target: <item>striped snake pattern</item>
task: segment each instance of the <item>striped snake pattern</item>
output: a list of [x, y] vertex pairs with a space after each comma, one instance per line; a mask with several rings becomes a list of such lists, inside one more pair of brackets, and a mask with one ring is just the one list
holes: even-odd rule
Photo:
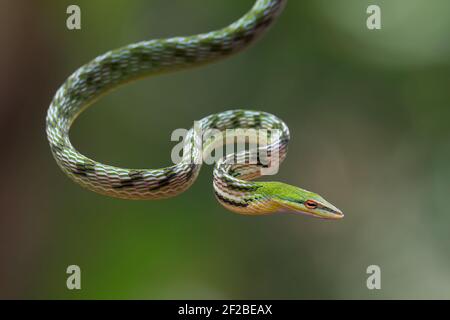
[[[57, 91], [48, 110], [46, 122], [46, 130], [52, 153], [59, 167], [75, 182], [88, 189], [104, 195], [125, 199], [161, 199], [176, 196], [190, 187], [197, 177], [201, 167], [202, 151], [195, 142], [203, 139], [192, 128], [188, 133], [187, 138], [188, 144], [183, 153], [182, 161], [172, 166], [159, 169], [125, 169], [99, 163], [79, 153], [72, 145], [69, 139], [69, 131], [72, 124], [79, 114], [101, 97], [124, 84], [149, 76], [186, 69], [214, 62], [241, 51], [247, 47], [262, 35], [275, 22], [288, 0], [257, 0], [251, 10], [240, 19], [223, 29], [193, 36], [144, 41], [107, 52], [81, 67], [72, 74]], [[316, 194], [296, 187], [277, 182], [255, 182], [251, 181], [261, 175], [261, 169], [268, 166], [259, 161], [252, 163], [246, 162], [250, 157], [249, 150], [226, 156], [216, 163], [214, 171], [214, 189], [218, 201], [229, 210], [243, 214], [266, 214], [285, 210], [309, 214], [323, 218], [339, 218], [343, 215], [338, 209]], [[275, 140], [257, 150], [268, 152], [268, 162], [274, 161], [270, 156], [271, 151], [276, 150], [280, 163], [286, 156], [289, 132], [285, 123], [274, 115], [265, 112], [245, 110], [233, 110], [207, 116], [199, 121], [202, 130], [215, 129], [223, 131], [236, 128], [276, 129], [282, 133]]]

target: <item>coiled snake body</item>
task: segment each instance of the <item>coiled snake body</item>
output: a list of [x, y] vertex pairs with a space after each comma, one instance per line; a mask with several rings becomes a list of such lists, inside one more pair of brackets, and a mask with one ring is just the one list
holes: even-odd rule
[[[257, 0], [252, 9], [239, 20], [220, 30], [198, 35], [140, 42], [110, 51], [96, 58], [73, 73], [57, 91], [48, 110], [47, 119], [47, 135], [53, 155], [61, 169], [76, 182], [86, 188], [101, 194], [124, 199], [159, 199], [175, 196], [189, 188], [196, 178], [200, 170], [202, 153], [195, 143], [199, 138], [192, 128], [188, 134], [189, 147], [184, 150], [182, 161], [175, 165], [160, 169], [123, 169], [99, 163], [79, 153], [71, 144], [69, 138], [70, 126], [79, 114], [103, 95], [128, 82], [147, 76], [178, 70], [210, 63], [229, 56], [242, 50], [260, 36], [275, 21], [288, 0]], [[261, 168], [265, 166], [261, 162], [240, 164], [229, 160], [244, 159], [249, 157], [249, 151], [244, 151], [238, 154], [228, 155], [216, 163], [214, 171], [214, 191], [219, 202], [232, 211], [244, 214], [267, 214], [286, 210], [293, 212], [304, 213], [323, 218], [335, 219], [343, 217], [342, 212], [317, 194], [279, 182], [257, 182], [249, 181], [261, 175]], [[282, 133], [265, 148], [277, 150], [280, 162], [285, 158], [289, 139], [289, 130], [285, 123], [275, 116], [265, 112], [242, 110], [232, 110], [208, 116], [198, 122], [202, 130], [213, 129], [223, 130], [237, 128], [250, 128], [277, 129]]]

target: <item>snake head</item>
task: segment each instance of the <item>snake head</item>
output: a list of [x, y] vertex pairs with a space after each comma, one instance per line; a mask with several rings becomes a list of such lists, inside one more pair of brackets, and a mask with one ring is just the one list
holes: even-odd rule
[[309, 191], [290, 185], [278, 182], [264, 182], [264, 191], [269, 197], [279, 205], [279, 211], [284, 212], [289, 212], [305, 214], [318, 218], [327, 219], [340, 219], [344, 217], [344, 214], [339, 209], [319, 195]]

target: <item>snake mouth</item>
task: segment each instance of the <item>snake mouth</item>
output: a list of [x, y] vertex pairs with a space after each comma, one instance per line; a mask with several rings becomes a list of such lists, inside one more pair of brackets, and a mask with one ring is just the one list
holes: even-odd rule
[[315, 212], [311, 212], [310, 214], [317, 218], [327, 220], [338, 220], [343, 219], [345, 215], [344, 214], [343, 212], [336, 208], [337, 209], [328, 209], [327, 211]]
[[320, 209], [316, 211], [312, 211], [312, 214], [319, 218], [330, 220], [339, 220], [344, 218], [344, 213], [339, 209], [327, 201], [326, 205], [322, 205]]
[[325, 213], [321, 212], [320, 213], [316, 212], [303, 211], [299, 212], [295, 212], [298, 213], [310, 216], [320, 219], [325, 220], [339, 220], [344, 218], [344, 214], [341, 212], [340, 211], [332, 213], [330, 212]]
[[325, 211], [320, 210], [322, 211], [319, 214], [319, 219], [321, 214], [322, 215], [325, 217], [323, 217], [324, 219], [335, 220], [343, 219], [345, 215], [344, 214], [342, 211], [333, 205], [329, 203], [325, 209]]
[[321, 204], [316, 206], [316, 208], [308, 208], [302, 200], [298, 201], [290, 199], [291, 200], [281, 199], [277, 199], [279, 206], [279, 211], [287, 213], [300, 214], [310, 216], [316, 218], [327, 220], [339, 220], [344, 218], [344, 213], [340, 210], [330, 203], [323, 200]]
[[326, 210], [322, 209], [323, 210], [309, 210], [299, 206], [295, 203], [282, 203], [281, 205], [280, 212], [290, 213], [297, 214], [305, 215], [320, 219], [327, 220], [338, 220], [343, 219], [345, 215], [342, 211], [335, 207], [329, 208], [327, 206]]
[[321, 218], [329, 220], [338, 220], [343, 219], [345, 215], [340, 211], [333, 213], [329, 215], [322, 217], [318, 216], [318, 218]]

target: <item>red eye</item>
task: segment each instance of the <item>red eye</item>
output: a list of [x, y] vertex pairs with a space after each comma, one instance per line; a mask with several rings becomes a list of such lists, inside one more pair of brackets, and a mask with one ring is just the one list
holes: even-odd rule
[[315, 201], [311, 200], [309, 200], [304, 203], [307, 208], [311, 209], [315, 209], [319, 206], [318, 205]]

